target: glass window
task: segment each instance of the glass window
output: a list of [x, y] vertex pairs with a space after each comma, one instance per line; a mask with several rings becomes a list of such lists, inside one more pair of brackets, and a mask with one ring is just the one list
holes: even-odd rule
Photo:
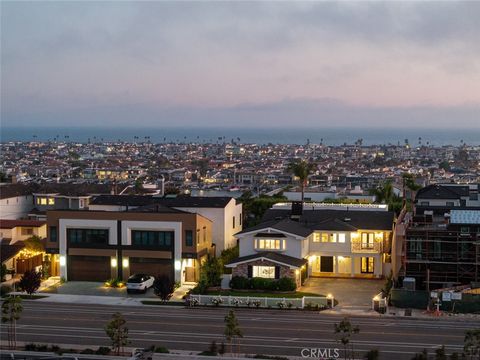
[[55, 199], [53, 198], [48, 198], [48, 205], [54, 205], [55, 203]]
[[337, 240], [337, 234], [330, 234], [330, 237], [329, 242], [335, 243]]
[[280, 250], [281, 250], [281, 240], [277, 239], [258, 239], [257, 242], [257, 249]]
[[43, 205], [47, 205], [47, 198], [40, 198], [40, 204]]
[[329, 242], [329, 234], [327, 233], [322, 233], [321, 236], [321, 242]]
[[346, 236], [345, 233], [339, 233], [338, 236], [338, 242], [341, 243], [345, 243]]
[[468, 233], [470, 232], [470, 228], [467, 226], [462, 226], [461, 229], [461, 233]]
[[97, 244], [108, 245], [109, 229], [67, 229], [67, 238], [70, 243], [75, 244]]
[[[132, 245], [138, 246], [157, 247], [162, 247], [171, 248], [173, 243], [174, 233], [170, 231], [152, 231], [132, 230], [131, 239], [132, 237]], [[191, 239], [193, 242], [193, 237]]]
[[186, 230], [185, 233], [185, 240], [186, 246], [193, 246], [193, 231], [191, 230]]
[[50, 234], [50, 241], [53, 242], [57, 242], [57, 227], [55, 226], [50, 226], [49, 230]]
[[232, 227], [234, 230], [235, 226], [235, 216], [233, 216], [232, 223]]
[[313, 236], [313, 242], [320, 242], [321, 236], [321, 234], [319, 233], [314, 233]]
[[274, 279], [275, 277], [275, 266], [253, 266], [252, 271], [252, 275], [253, 277], [270, 278]]
[[362, 249], [373, 249], [374, 245], [374, 233], [362, 233], [362, 246], [361, 244]]

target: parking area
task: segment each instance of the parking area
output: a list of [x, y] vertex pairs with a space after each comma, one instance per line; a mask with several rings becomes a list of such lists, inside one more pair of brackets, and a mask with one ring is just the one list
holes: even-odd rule
[[147, 294], [127, 294], [126, 288], [109, 288], [105, 287], [103, 283], [98, 282], [74, 281], [71, 281], [55, 285], [43, 290], [42, 292], [69, 295], [107, 296], [122, 297], [131, 297], [152, 298], [156, 298], [152, 288], [148, 289]]
[[384, 284], [384, 280], [368, 279], [353, 279], [331, 278], [310, 278], [306, 281], [305, 285], [300, 288], [300, 291], [316, 293], [324, 295], [332, 294], [342, 308], [357, 308], [370, 307], [373, 297], [380, 292]]

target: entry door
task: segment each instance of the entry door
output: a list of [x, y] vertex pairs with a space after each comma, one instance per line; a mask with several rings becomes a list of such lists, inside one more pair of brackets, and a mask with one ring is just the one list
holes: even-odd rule
[[185, 270], [185, 281], [188, 282], [195, 282], [195, 268], [193, 267], [186, 267]]
[[364, 273], [373, 273], [374, 271], [374, 258], [372, 257], [362, 257], [361, 260], [361, 272]]
[[320, 269], [321, 272], [333, 272], [333, 256], [321, 256], [321, 260]]

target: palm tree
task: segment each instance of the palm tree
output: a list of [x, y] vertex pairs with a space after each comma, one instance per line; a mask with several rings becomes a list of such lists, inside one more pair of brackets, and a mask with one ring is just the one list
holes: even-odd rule
[[298, 160], [288, 164], [287, 171], [292, 174], [299, 179], [301, 187], [301, 201], [304, 202], [304, 189], [307, 182], [308, 177], [315, 167], [315, 165], [304, 160]]

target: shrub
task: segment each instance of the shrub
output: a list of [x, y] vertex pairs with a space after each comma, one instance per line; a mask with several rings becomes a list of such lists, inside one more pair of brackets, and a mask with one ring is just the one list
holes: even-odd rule
[[5, 297], [7, 295], [11, 292], [12, 292], [12, 288], [10, 286], [6, 285], [2, 285], [0, 288], [0, 295], [1, 297]]
[[92, 349], [88, 348], [83, 350], [79, 353], [82, 354], [95, 354], [95, 351]]
[[105, 287], [118, 288], [122, 288], [126, 285], [125, 284], [121, 279], [117, 278], [113, 278], [108, 280], [104, 283]]
[[160, 296], [161, 300], [165, 301], [169, 300], [173, 293], [175, 284], [168, 275], [159, 275], [155, 280], [154, 285], [153, 283], [154, 291], [155, 295]]
[[100, 346], [95, 352], [96, 355], [109, 355], [111, 351], [112, 350], [108, 347]]
[[230, 282], [230, 287], [233, 289], [245, 289], [249, 288], [249, 279], [245, 277], [239, 276], [233, 276]]
[[206, 294], [208, 286], [206, 282], [201, 280], [197, 284], [190, 292], [190, 293], [195, 294]]
[[169, 351], [166, 347], [162, 346], [157, 346], [159, 347], [155, 347], [154, 352], [157, 353], [169, 353]]
[[277, 281], [278, 285], [280, 291], [293, 291], [296, 289], [296, 285], [295, 281], [291, 278], [285, 277], [283, 277]]
[[42, 273], [34, 271], [35, 270], [29, 270], [24, 273], [21, 278], [18, 284], [20, 289], [21, 289], [27, 293], [27, 294], [31, 295], [37, 291], [41, 285]]

